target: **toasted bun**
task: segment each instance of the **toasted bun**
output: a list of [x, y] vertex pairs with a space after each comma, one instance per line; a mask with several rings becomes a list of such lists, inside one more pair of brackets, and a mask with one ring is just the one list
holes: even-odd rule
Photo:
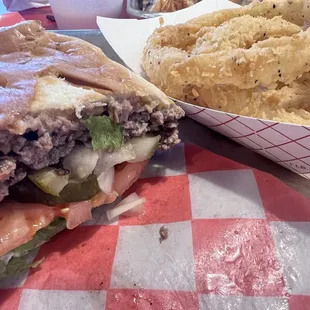
[[40, 112], [52, 109], [53, 110], [65, 110], [74, 108], [76, 111], [80, 107], [92, 102], [101, 101], [105, 101], [107, 100], [106, 96], [102, 94], [91, 89], [86, 89], [79, 87], [74, 86], [63, 79], [50, 75], [38, 78], [36, 87], [35, 92], [35, 96], [30, 106], [30, 112]]
[[0, 28], [0, 130], [7, 129], [12, 133], [21, 134], [25, 129], [22, 125], [22, 120], [27, 114], [61, 110], [70, 110], [74, 113], [78, 113], [89, 104], [99, 101], [103, 102], [107, 101], [107, 95], [120, 95], [137, 96], [141, 98], [141, 102], [152, 107], [159, 105], [167, 106], [174, 103], [167, 96], [153, 85], [119, 64], [114, 62], [105, 56], [101, 49], [80, 39], [75, 38], [44, 31], [40, 23], [36, 21], [26, 21], [10, 27]]

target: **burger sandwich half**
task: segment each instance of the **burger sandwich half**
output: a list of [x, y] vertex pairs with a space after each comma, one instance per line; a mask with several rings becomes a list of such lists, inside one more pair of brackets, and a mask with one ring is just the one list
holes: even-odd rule
[[[26, 21], [10, 27], [0, 28], [0, 209], [0, 277], [12, 275], [28, 267], [26, 258], [28, 253], [50, 239], [54, 235], [65, 228], [72, 229], [91, 218], [91, 212], [93, 208], [113, 202], [127, 190], [139, 177], [156, 149], [166, 150], [179, 142], [178, 133], [178, 120], [184, 116], [184, 111], [173, 103], [166, 95], [154, 86], [124, 67], [107, 58], [99, 48], [79, 39], [45, 31], [38, 21]], [[131, 199], [128, 205], [135, 206], [135, 202]]]

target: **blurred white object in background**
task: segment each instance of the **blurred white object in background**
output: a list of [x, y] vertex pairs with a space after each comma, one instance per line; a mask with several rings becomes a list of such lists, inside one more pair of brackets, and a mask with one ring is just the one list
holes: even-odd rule
[[123, 0], [49, 0], [50, 4], [59, 29], [98, 29], [96, 21], [96, 16], [101, 16], [113, 18], [120, 18], [122, 12], [123, 4]]
[[12, 12], [25, 10], [31, 8], [36, 8], [46, 6], [50, 5], [48, 0], [38, 0], [34, 1], [26, 0], [3, 0], [3, 2], [8, 11], [12, 11]]

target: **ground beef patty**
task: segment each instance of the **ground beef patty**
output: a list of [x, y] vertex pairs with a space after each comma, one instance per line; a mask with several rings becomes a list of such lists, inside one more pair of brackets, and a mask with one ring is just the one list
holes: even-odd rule
[[9, 186], [13, 185], [21, 180], [26, 176], [26, 172], [25, 170], [21, 168], [17, 168], [16, 161], [11, 158], [5, 158], [5, 157], [0, 160], [0, 202], [4, 197], [8, 195], [8, 190]]
[[[58, 163], [60, 159], [68, 155], [78, 141], [86, 144], [91, 142], [89, 133], [85, 126], [77, 119], [68, 119], [63, 116], [55, 116], [41, 115], [37, 117], [28, 116], [23, 120], [28, 129], [24, 135], [19, 136], [10, 134], [8, 131], [0, 131], [0, 163], [5, 159], [7, 163], [11, 163], [8, 167], [6, 172], [8, 175], [7, 179], [0, 180], [0, 202], [8, 193], [8, 187], [23, 179], [26, 175], [27, 168], [38, 170]], [[124, 136], [126, 141], [133, 137], [140, 137], [149, 132], [161, 135], [161, 149], [167, 149], [179, 142], [177, 125], [178, 119], [182, 117], [184, 112], [174, 104], [169, 108], [161, 110], [155, 108], [154, 111], [148, 111], [147, 107], [140, 105], [137, 101], [126, 99], [120, 102], [113, 99], [107, 108], [95, 109], [91, 111], [84, 111], [89, 115], [95, 115], [107, 113], [122, 124], [124, 131]]]

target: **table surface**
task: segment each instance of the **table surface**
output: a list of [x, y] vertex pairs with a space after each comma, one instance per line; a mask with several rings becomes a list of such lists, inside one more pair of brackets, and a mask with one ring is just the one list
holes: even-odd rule
[[[9, 12], [3, 4], [3, 0], [0, 0], [0, 22], [0, 26], [6, 26], [11, 25], [19, 21], [24, 20], [40, 20], [44, 28], [51, 30], [59, 29], [58, 28], [56, 23], [47, 18], [48, 15], [53, 15], [53, 13], [50, 6], [48, 6], [37, 8], [28, 9], [23, 11], [15, 12]], [[243, 5], [251, 2], [254, 0], [229, 0], [235, 3]], [[127, 0], [124, 1], [123, 11], [121, 15], [122, 18], [129, 18], [126, 12]], [[7, 15], [3, 21], [3, 16], [1, 19], [1, 15]]]
[[[305, 179], [294, 173], [284, 168], [237, 143], [214, 131], [187, 117], [180, 122], [180, 133], [181, 139], [185, 142], [190, 142], [204, 148], [217, 154], [257, 169], [268, 172], [280, 179], [285, 183], [299, 192], [308, 198], [310, 198], [310, 181]], [[109, 58], [121, 63], [124, 64], [111, 47], [99, 30], [93, 30], [89, 31], [85, 30], [79, 31], [56, 31], [59, 33], [78, 37], [87, 41], [101, 48]]]

